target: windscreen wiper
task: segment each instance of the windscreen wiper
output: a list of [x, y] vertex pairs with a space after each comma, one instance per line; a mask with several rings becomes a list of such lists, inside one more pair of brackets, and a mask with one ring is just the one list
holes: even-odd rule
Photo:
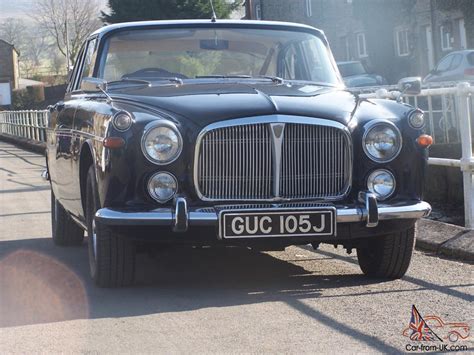
[[271, 76], [263, 75], [259, 76], [241, 75], [204, 75], [202, 76], [196, 76], [196, 78], [220, 78], [225, 79], [229, 78], [244, 79], [266, 79], [270, 80], [275, 83], [280, 84], [284, 84], [285, 80], [282, 78], [275, 76]]
[[151, 86], [151, 82], [146, 80], [129, 78], [125, 77], [118, 80], [107, 82], [107, 85], [114, 85], [126, 83], [133, 84], [137, 84], [142, 85]]
[[207, 75], [197, 76], [194, 78], [201, 79], [212, 78], [225, 79], [229, 78], [246, 79], [250, 79], [253, 77], [249, 75], [223, 75], [217, 74], [215, 75]]
[[116, 84], [127, 83], [133, 84], [144, 85], [151, 87], [152, 85], [152, 81], [167, 81], [175, 83], [181, 85], [183, 84], [183, 80], [179, 78], [175, 77], [153, 77], [148, 80], [133, 78], [125, 77], [119, 80], [109, 82], [106, 84], [112, 84], [112, 85]]

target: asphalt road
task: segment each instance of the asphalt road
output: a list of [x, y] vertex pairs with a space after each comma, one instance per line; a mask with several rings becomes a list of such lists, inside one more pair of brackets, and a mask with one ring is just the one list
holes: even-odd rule
[[[239, 249], [170, 249], [151, 257], [145, 254], [139, 256], [137, 264], [137, 285], [123, 289], [99, 289], [93, 286], [88, 276], [87, 247], [69, 248], [54, 247], [50, 237], [50, 187], [39, 178], [44, 162], [42, 157], [0, 142], [0, 353], [72, 352], [89, 353], [309, 353], [403, 352], [408, 344], [418, 344], [401, 335], [410, 322], [411, 308], [414, 303], [423, 316], [436, 315], [448, 322], [466, 322], [474, 327], [474, 266], [429, 255], [416, 251], [408, 275], [402, 280], [387, 282], [366, 279], [361, 274], [354, 255], [348, 257], [343, 250], [327, 246], [315, 252], [308, 248], [291, 247], [284, 252], [260, 253]], [[474, 329], [468, 341], [454, 343], [474, 348]]]

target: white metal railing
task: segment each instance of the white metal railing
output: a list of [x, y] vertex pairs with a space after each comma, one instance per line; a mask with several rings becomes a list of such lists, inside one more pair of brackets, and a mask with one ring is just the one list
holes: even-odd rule
[[0, 133], [30, 139], [39, 142], [46, 142], [46, 136], [47, 118], [49, 114], [48, 110], [37, 111], [31, 110], [25, 110], [21, 111], [0, 111]]
[[[419, 95], [415, 96], [408, 96], [403, 99], [417, 107], [422, 100], [428, 105], [428, 110], [425, 109], [428, 115], [428, 131], [433, 137], [435, 142], [443, 141], [445, 143], [452, 143], [457, 134], [457, 136], [462, 148], [462, 154], [461, 159], [457, 159], [429, 158], [429, 164], [441, 166], [456, 167], [460, 168], [463, 174], [464, 201], [465, 215], [465, 226], [470, 229], [474, 229], [474, 162], [472, 146], [472, 130], [474, 115], [474, 87], [467, 82], [463, 82], [454, 87], [434, 88], [423, 89]], [[400, 96], [400, 92], [396, 91], [389, 91], [384, 88], [378, 88], [376, 92], [359, 94], [364, 98], [373, 98], [396, 99]], [[435, 116], [437, 113], [441, 114], [439, 121], [440, 125], [436, 127]], [[437, 110], [433, 107], [435, 101], [441, 103], [441, 110]], [[444, 126], [441, 124], [444, 120]]]

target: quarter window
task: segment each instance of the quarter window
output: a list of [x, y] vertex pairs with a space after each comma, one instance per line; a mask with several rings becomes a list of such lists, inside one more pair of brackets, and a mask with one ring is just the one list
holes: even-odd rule
[[408, 56], [409, 54], [408, 29], [404, 29], [396, 32], [396, 40], [397, 46], [398, 56]]
[[358, 54], [360, 58], [367, 57], [366, 40], [365, 33], [359, 33], [358, 32], [357, 37]]

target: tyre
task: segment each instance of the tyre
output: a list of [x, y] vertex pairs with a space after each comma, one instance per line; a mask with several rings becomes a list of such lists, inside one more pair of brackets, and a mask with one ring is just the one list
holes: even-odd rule
[[84, 230], [77, 224], [73, 220], [64, 208], [55, 197], [55, 196], [51, 189], [51, 210], [52, 234], [53, 242], [59, 246], [77, 246], [82, 244], [84, 237]]
[[364, 274], [370, 277], [392, 279], [397, 279], [403, 277], [408, 269], [412, 256], [415, 238], [415, 227], [395, 233], [372, 238], [362, 247], [357, 248], [357, 255], [360, 267]]
[[86, 206], [86, 217], [88, 232], [88, 245], [89, 263], [91, 276], [97, 286], [102, 287], [121, 287], [133, 284], [135, 263], [135, 247], [132, 241], [124, 235], [114, 232], [107, 226], [95, 221], [94, 217], [100, 206], [94, 168], [90, 167], [87, 177]]

